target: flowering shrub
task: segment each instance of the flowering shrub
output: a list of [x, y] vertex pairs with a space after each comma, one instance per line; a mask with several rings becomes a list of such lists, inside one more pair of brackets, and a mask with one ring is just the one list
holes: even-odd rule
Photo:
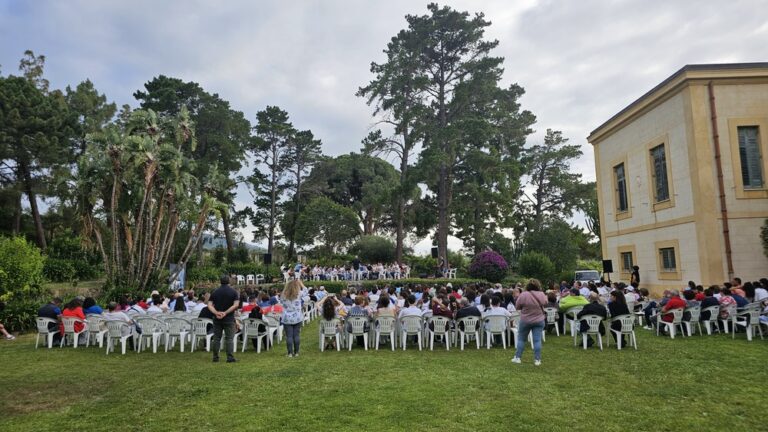
[[471, 277], [484, 279], [490, 282], [501, 282], [507, 274], [508, 265], [504, 258], [498, 253], [491, 251], [485, 251], [476, 255], [473, 259], [468, 272]]

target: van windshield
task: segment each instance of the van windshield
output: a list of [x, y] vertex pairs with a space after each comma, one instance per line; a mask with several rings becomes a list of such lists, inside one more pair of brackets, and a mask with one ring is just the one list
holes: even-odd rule
[[576, 271], [575, 276], [575, 281], [596, 281], [600, 280], [600, 276], [598, 272], [594, 270], [588, 270], [586, 271]]

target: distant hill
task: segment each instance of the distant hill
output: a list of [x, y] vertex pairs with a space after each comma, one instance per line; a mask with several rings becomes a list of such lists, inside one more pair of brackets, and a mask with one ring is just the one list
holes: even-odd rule
[[[222, 236], [214, 236], [210, 234], [203, 234], [203, 250], [210, 250], [215, 249], [218, 247], [226, 248], [226, 239]], [[239, 242], [235, 241], [235, 246], [241, 243], [250, 251], [254, 251], [258, 253], [266, 253], [266, 249], [260, 246], [244, 242]]]

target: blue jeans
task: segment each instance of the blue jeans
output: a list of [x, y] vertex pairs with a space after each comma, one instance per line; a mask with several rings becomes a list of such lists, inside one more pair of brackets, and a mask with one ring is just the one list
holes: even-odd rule
[[296, 324], [283, 324], [286, 336], [288, 354], [298, 354], [300, 345], [300, 332], [302, 324], [298, 323]]
[[529, 332], [532, 332], [532, 336], [534, 348], [534, 360], [541, 360], [541, 348], [542, 332], [546, 322], [543, 320], [539, 322], [527, 322], [521, 321], [519, 322], [517, 339], [516, 344], [516, 351], [515, 358], [521, 358], [527, 341]]

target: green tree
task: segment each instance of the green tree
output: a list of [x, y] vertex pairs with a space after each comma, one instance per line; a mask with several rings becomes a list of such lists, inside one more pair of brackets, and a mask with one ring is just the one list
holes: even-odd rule
[[[136, 91], [133, 96], [140, 101], [141, 108], [150, 109], [163, 116], [177, 116], [183, 108], [187, 110], [195, 127], [197, 144], [192, 153], [192, 157], [196, 162], [194, 175], [199, 178], [206, 178], [213, 167], [230, 180], [221, 184], [219, 190], [214, 191], [217, 200], [227, 205], [220, 213], [228, 254], [233, 254], [232, 216], [235, 212], [234, 205], [235, 189], [238, 182], [232, 178], [239, 172], [246, 160], [246, 154], [251, 142], [251, 125], [242, 112], [232, 109], [229, 103], [218, 95], [206, 92], [197, 82], [185, 82], [179, 79], [161, 75], [144, 84], [144, 91]], [[201, 197], [205, 192], [199, 189], [196, 194]], [[199, 257], [202, 251], [198, 249]]]
[[576, 261], [579, 255], [579, 250], [573, 228], [567, 223], [561, 220], [553, 218], [546, 218], [543, 223], [527, 233], [525, 239], [525, 248], [526, 252], [538, 252], [546, 256], [551, 260], [555, 267], [556, 272], [572, 271], [575, 269]]
[[366, 262], [392, 263], [395, 259], [395, 245], [389, 239], [378, 236], [367, 235], [362, 237], [349, 249], [349, 253], [360, 257], [360, 259]]
[[318, 248], [328, 255], [338, 252], [340, 248], [352, 241], [359, 234], [358, 223], [358, 217], [352, 209], [338, 204], [326, 197], [319, 197], [312, 200], [304, 209], [297, 219], [296, 234], [296, 244], [303, 246], [318, 245]]
[[525, 201], [528, 208], [527, 227], [531, 229], [542, 224], [546, 216], [554, 216], [562, 218], [570, 217], [581, 204], [585, 197], [589, 196], [590, 186], [581, 183], [581, 174], [570, 172], [570, 166], [582, 153], [579, 146], [567, 144], [568, 139], [563, 137], [562, 132], [548, 129], [542, 145], [536, 144], [526, 149], [524, 159], [527, 169], [528, 184], [533, 188], [532, 194], [525, 194]]
[[255, 191], [255, 209], [251, 221], [255, 228], [254, 235], [254, 240], [267, 238], [267, 253], [272, 253], [277, 235], [277, 228], [282, 216], [282, 210], [281, 201], [284, 193], [288, 186], [286, 182], [286, 172], [291, 163], [289, 155], [289, 145], [295, 134], [287, 112], [275, 106], [269, 106], [264, 110], [257, 112], [257, 124], [254, 128], [256, 136], [253, 142], [252, 151], [258, 163], [265, 165], [267, 170], [265, 175], [255, 170], [249, 180]]
[[[307, 179], [306, 184], [307, 193], [317, 196], [322, 195], [341, 205], [352, 209], [358, 217], [362, 235], [368, 235], [392, 231], [394, 223], [392, 217], [394, 212], [393, 199], [397, 189], [399, 175], [392, 165], [382, 159], [360, 154], [352, 153], [350, 154], [326, 159], [317, 164]], [[412, 190], [412, 194], [419, 191]]]
[[541, 253], [535, 252], [526, 252], [521, 255], [518, 262], [518, 273], [526, 277], [539, 279], [540, 281], [544, 282], [553, 278], [556, 276], [555, 266], [547, 256]]
[[[38, 246], [45, 250], [47, 244], [37, 198], [40, 193], [45, 194], [50, 187], [50, 172], [63, 164], [70, 163], [72, 156], [66, 143], [72, 132], [72, 120], [63, 97], [59, 91], [47, 94], [35, 87], [35, 83], [40, 84], [42, 79], [38, 76], [21, 77], [9, 76], [0, 78], [0, 157], [4, 168], [3, 173], [4, 181], [10, 184], [16, 196], [15, 200], [14, 231], [18, 233], [21, 217], [21, 192], [25, 194], [29, 200]], [[38, 68], [42, 71], [42, 63]]]
[[42, 272], [45, 260], [39, 249], [20, 237], [0, 237], [0, 301], [10, 301], [36, 295], [41, 288], [42, 280]]
[[290, 203], [290, 211], [286, 212], [287, 219], [281, 228], [289, 243], [288, 248], [288, 258], [292, 259], [295, 255], [295, 233], [297, 218], [301, 211], [301, 205], [304, 200], [304, 181], [313, 167], [318, 163], [322, 155], [322, 144], [319, 139], [315, 139], [313, 133], [309, 130], [296, 132], [289, 142], [286, 157], [288, 164], [287, 169], [290, 175], [287, 185], [287, 190], [292, 197]]
[[[207, 219], [211, 213], [221, 211], [221, 204], [215, 198], [215, 192], [219, 190], [224, 179], [213, 166], [209, 169], [207, 178], [200, 179], [195, 176], [195, 163], [192, 157], [196, 143], [193, 126], [185, 107], [175, 118], [159, 117], [151, 110], [137, 110], [130, 113], [125, 124], [113, 124], [93, 136], [78, 166], [78, 193], [88, 197], [91, 203], [83, 209], [84, 233], [96, 246], [103, 257], [108, 284], [118, 289], [137, 289], [142, 291], [161, 285], [160, 272], [171, 262], [176, 262], [180, 267], [170, 275], [170, 281], [175, 280], [199, 242]], [[180, 253], [173, 253], [178, 229], [183, 224], [193, 227]], [[203, 191], [202, 197], [191, 191]]]

